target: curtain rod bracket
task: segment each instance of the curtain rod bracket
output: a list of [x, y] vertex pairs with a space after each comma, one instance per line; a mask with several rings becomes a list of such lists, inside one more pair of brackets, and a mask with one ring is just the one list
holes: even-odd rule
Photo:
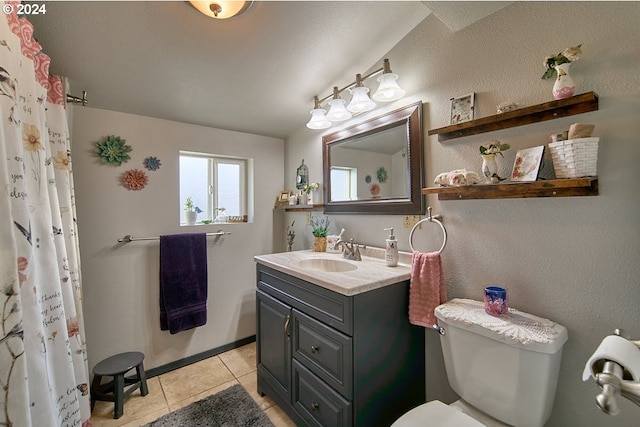
[[88, 102], [87, 97], [87, 91], [82, 91], [82, 98], [68, 94], [66, 95], [66, 99], [67, 103], [81, 104], [82, 106], [86, 106]]

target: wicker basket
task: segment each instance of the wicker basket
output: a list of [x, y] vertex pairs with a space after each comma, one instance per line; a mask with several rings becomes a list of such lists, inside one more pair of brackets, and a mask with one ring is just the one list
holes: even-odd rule
[[571, 139], [550, 143], [549, 146], [554, 167], [556, 178], [574, 178], [590, 176], [597, 176], [597, 171], [598, 137]]

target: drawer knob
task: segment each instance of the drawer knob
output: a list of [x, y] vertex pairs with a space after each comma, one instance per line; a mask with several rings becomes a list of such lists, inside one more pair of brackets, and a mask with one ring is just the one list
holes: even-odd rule
[[319, 404], [317, 403], [312, 403], [310, 406], [312, 411], [316, 412], [319, 408]]
[[313, 353], [317, 353], [315, 352], [319, 351], [319, 347], [315, 345], [312, 345], [311, 348], [311, 352]]

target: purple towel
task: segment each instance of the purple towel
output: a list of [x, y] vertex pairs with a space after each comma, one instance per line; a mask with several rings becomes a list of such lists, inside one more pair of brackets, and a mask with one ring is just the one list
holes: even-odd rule
[[190, 329], [206, 324], [207, 318], [206, 304], [208, 287], [207, 278], [207, 259], [206, 234], [202, 233], [185, 234], [160, 236], [160, 318], [161, 330], [169, 330], [171, 334]]

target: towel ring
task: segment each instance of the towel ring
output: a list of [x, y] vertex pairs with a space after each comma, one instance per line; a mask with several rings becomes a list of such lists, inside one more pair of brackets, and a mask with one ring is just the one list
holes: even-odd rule
[[428, 208], [429, 215], [428, 217], [417, 222], [411, 230], [409, 237], [409, 245], [412, 252], [415, 252], [412, 242], [413, 242], [413, 236], [415, 231], [422, 223], [426, 222], [430, 222], [435, 223], [440, 226], [443, 233], [443, 241], [442, 245], [438, 251], [437, 250], [438, 254], [442, 253], [446, 245], [447, 241], [447, 232], [445, 227], [443, 223], [437, 218], [431, 215], [431, 208]]

